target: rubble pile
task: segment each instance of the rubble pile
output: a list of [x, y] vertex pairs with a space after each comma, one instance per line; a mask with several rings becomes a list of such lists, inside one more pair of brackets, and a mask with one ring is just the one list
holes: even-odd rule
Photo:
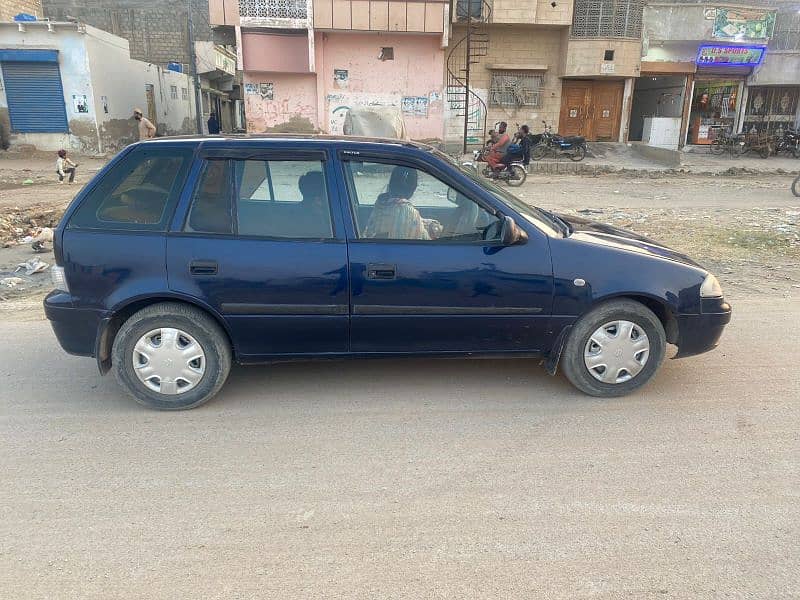
[[0, 246], [9, 247], [19, 244], [30, 243], [47, 228], [51, 229], [56, 227], [62, 215], [62, 209], [50, 207], [34, 207], [23, 209], [13, 207], [0, 213]]

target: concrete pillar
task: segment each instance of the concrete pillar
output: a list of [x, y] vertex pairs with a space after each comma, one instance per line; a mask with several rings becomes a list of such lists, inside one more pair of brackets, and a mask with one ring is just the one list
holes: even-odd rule
[[621, 120], [619, 132], [619, 137], [618, 141], [622, 143], [626, 142], [628, 138], [628, 134], [632, 105], [632, 97], [635, 80], [634, 78], [627, 78], [625, 82], [622, 105], [621, 116]]

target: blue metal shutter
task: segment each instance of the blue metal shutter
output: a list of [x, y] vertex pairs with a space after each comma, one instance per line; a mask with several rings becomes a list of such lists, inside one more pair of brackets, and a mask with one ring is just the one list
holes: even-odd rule
[[56, 62], [10, 62], [2, 61], [2, 67], [12, 131], [17, 132], [68, 132], [68, 125], [59, 66]]

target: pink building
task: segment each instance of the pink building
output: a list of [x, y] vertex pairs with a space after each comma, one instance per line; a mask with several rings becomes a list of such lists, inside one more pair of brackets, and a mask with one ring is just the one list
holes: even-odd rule
[[238, 66], [243, 72], [243, 88], [248, 132], [308, 132], [341, 133], [345, 116], [351, 107], [394, 107], [401, 111], [408, 137], [421, 140], [442, 140], [444, 132], [443, 80], [449, 4], [447, 0], [314, 0], [312, 11], [311, 0], [209, 0], [211, 22], [215, 25], [235, 27], [238, 45]]

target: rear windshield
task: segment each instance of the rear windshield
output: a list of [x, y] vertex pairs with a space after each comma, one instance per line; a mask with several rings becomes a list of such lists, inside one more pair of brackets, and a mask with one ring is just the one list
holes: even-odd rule
[[134, 149], [112, 168], [83, 200], [69, 222], [69, 228], [138, 230], [149, 231], [165, 231], [180, 193], [181, 188], [192, 159], [193, 150], [189, 148], [156, 148], [144, 146]]

